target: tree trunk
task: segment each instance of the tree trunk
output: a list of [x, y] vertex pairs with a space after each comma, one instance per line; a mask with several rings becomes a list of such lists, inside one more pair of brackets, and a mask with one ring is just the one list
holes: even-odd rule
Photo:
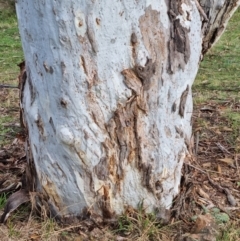
[[170, 208], [174, 197], [178, 194], [183, 162], [191, 150], [191, 118], [193, 109], [191, 87], [196, 75], [201, 58], [221, 34], [229, 18], [239, 4], [239, 0], [193, 0], [160, 0], [116, 1], [108, 0], [98, 1], [74, 0], [62, 1], [18, 0], [16, 4], [20, 31], [26, 63], [26, 74], [21, 86], [21, 107], [28, 132], [29, 168], [31, 167], [32, 188], [37, 191], [54, 216], [82, 215], [85, 209], [99, 214], [106, 218], [122, 213], [128, 207], [136, 208], [141, 201], [148, 212]]

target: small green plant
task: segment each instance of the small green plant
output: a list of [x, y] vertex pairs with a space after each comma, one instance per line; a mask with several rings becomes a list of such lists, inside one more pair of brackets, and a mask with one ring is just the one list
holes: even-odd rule
[[230, 223], [229, 224], [222, 227], [221, 229], [221, 233], [217, 239], [217, 241], [239, 241], [240, 239], [240, 222], [238, 219], [238, 221]]
[[194, 100], [196, 104], [204, 102], [208, 100], [214, 100], [219, 102], [224, 101], [229, 98], [234, 98], [239, 99], [240, 81], [240, 70], [239, 66], [240, 60], [240, 47], [239, 42], [240, 38], [238, 29], [239, 29], [240, 10], [239, 8], [232, 19], [231, 19], [226, 31], [217, 44], [209, 52], [205, 57], [204, 55], [204, 60], [201, 64], [198, 73], [197, 77], [193, 86]]
[[25, 204], [23, 204], [19, 207], [11, 214], [10, 218], [12, 222], [22, 221], [27, 220], [30, 214], [31, 210], [31, 205], [27, 203]]
[[11, 220], [8, 220], [7, 224], [8, 228], [8, 236], [11, 238], [19, 238], [21, 235], [21, 233]]
[[147, 214], [143, 204], [143, 202], [142, 201], [139, 205], [137, 210], [132, 210], [125, 215], [120, 216], [118, 220], [118, 224], [116, 229], [113, 232], [123, 236], [127, 236], [127, 237], [138, 241], [153, 240], [171, 240], [168, 236], [169, 230], [170, 230], [170, 226], [163, 226], [159, 220], [158, 221], [155, 214], [153, 213]]
[[52, 235], [53, 236], [55, 229], [57, 225], [57, 224], [54, 220], [54, 219], [47, 218], [44, 223], [42, 227], [42, 236], [43, 240], [51, 240]]
[[219, 224], [227, 223], [231, 220], [230, 219], [229, 215], [225, 213], [220, 211], [220, 209], [216, 208], [212, 208], [210, 214], [211, 212], [211, 214], [215, 219], [216, 223]]

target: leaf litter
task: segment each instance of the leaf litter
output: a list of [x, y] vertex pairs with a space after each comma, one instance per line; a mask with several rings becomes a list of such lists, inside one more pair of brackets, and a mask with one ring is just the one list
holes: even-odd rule
[[[208, 236], [211, 231], [216, 229], [215, 223], [219, 224], [219, 220], [226, 220], [225, 215], [233, 220], [239, 222], [240, 216], [240, 192], [239, 188], [240, 172], [239, 166], [240, 162], [240, 156], [237, 144], [238, 135], [240, 135], [240, 126], [234, 129], [231, 122], [226, 116], [223, 110], [229, 108], [240, 115], [239, 108], [239, 103], [230, 98], [227, 102], [222, 103], [210, 100], [208, 103], [202, 103], [195, 106], [193, 116], [193, 130], [194, 142], [187, 159], [182, 170], [182, 175], [181, 190], [179, 194], [176, 198], [172, 210], [172, 216], [176, 218], [184, 221], [182, 226], [186, 233], [189, 233], [189, 240], [194, 240], [191, 233], [193, 222], [189, 221], [193, 217], [201, 217], [202, 214], [211, 214], [216, 220], [209, 225]], [[201, 233], [197, 234], [198, 240], [216, 240], [217, 232], [213, 232], [209, 239]], [[215, 208], [219, 209], [220, 213], [214, 216], [210, 211]], [[193, 225], [198, 225], [198, 221]], [[197, 226], [194, 230], [198, 230]]]
[[[200, 241], [206, 239], [206, 229], [208, 229], [207, 235], [213, 240], [217, 233], [217, 228], [216, 223], [222, 222], [227, 219], [224, 215], [234, 220], [239, 220], [240, 216], [240, 209], [239, 205], [240, 195], [239, 185], [240, 177], [240, 153], [238, 153], [238, 145], [232, 140], [233, 130], [231, 123], [222, 110], [231, 105], [232, 111], [239, 112], [239, 104], [232, 100], [230, 100], [225, 104], [215, 102], [211, 103], [203, 103], [196, 106], [193, 115], [193, 128], [194, 142], [182, 170], [182, 178], [179, 196], [175, 198], [171, 213], [170, 223], [174, 223], [180, 220], [182, 222], [174, 228], [178, 230], [167, 236], [163, 240], [184, 240], [187, 236], [189, 239], [198, 237]], [[11, 201], [11, 195], [17, 195], [20, 191], [24, 192], [23, 173], [24, 175], [26, 164], [26, 158], [24, 144], [25, 139], [24, 132], [20, 131], [13, 140], [11, 144], [7, 144], [2, 147], [0, 151], [0, 195], [5, 193]], [[88, 240], [89, 237], [110, 240], [112, 236], [111, 231], [117, 228], [118, 225], [116, 221], [107, 224], [97, 216], [95, 219], [89, 219], [78, 223], [74, 226], [62, 226], [57, 228], [54, 232], [58, 238], [65, 230], [72, 237], [81, 236], [83, 240]], [[126, 235], [121, 236], [121, 233], [114, 237], [118, 240], [131, 240], [132, 237], [137, 240], [136, 232], [133, 231]], [[42, 233], [29, 232], [28, 236], [34, 240], [42, 240]], [[10, 214], [22, 204], [29, 201], [29, 197], [26, 194], [21, 201], [9, 213]], [[212, 211], [216, 207], [220, 212], [214, 216]], [[6, 203], [6, 208], [2, 212], [8, 213], [7, 209], [10, 203]], [[22, 224], [30, 222], [27, 218]], [[136, 220], [136, 214], [131, 214]], [[50, 240], [54, 240], [53, 236]], [[131, 213], [137, 212], [136, 210]]]

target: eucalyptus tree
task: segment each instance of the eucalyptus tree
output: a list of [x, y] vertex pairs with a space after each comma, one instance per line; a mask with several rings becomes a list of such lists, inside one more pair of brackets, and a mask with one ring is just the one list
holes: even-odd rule
[[27, 147], [31, 189], [37, 192], [39, 202], [49, 207], [52, 213], [61, 217], [72, 215], [82, 215], [85, 210], [91, 211], [109, 219], [129, 207], [136, 208], [141, 201], [148, 212], [169, 209], [174, 197], [178, 194], [181, 175], [181, 169], [184, 162], [191, 153], [192, 141], [192, 131], [191, 120], [193, 107], [191, 87], [197, 73], [200, 62], [205, 54], [222, 34], [230, 17], [239, 5], [239, 0], [131, 0], [103, 0], [99, 1], [73, 0], [64, 1], [56, 0], [17, 0], [16, 4], [20, 33], [25, 57], [26, 69], [22, 75], [21, 86], [21, 106], [23, 121], [28, 131]]

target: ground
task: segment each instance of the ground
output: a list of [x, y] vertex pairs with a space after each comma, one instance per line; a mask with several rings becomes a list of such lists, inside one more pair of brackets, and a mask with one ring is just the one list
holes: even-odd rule
[[[37, 213], [33, 203], [28, 202], [22, 205], [10, 215], [6, 223], [0, 225], [0, 234], [1, 240], [94, 240], [188, 240], [202, 240], [235, 241], [240, 240], [240, 135], [240, 97], [238, 93], [240, 89], [240, 10], [238, 10], [231, 21], [224, 35], [218, 44], [210, 51], [201, 64], [199, 72], [193, 88], [194, 101], [193, 124], [193, 143], [190, 147], [191, 152], [183, 168], [180, 194], [176, 197], [171, 212], [166, 219], [160, 222], [154, 214], [146, 215], [140, 204], [138, 210], [130, 210], [117, 220], [107, 224], [98, 219], [81, 221], [74, 226], [62, 225], [47, 217], [43, 210]], [[21, 129], [19, 120], [18, 85], [18, 79], [19, 69], [17, 65], [23, 60], [23, 56], [12, 2], [0, 1], [0, 126], [0, 216], [3, 212], [6, 201], [10, 194], [18, 190], [26, 163], [26, 158], [24, 148], [24, 134]]]

